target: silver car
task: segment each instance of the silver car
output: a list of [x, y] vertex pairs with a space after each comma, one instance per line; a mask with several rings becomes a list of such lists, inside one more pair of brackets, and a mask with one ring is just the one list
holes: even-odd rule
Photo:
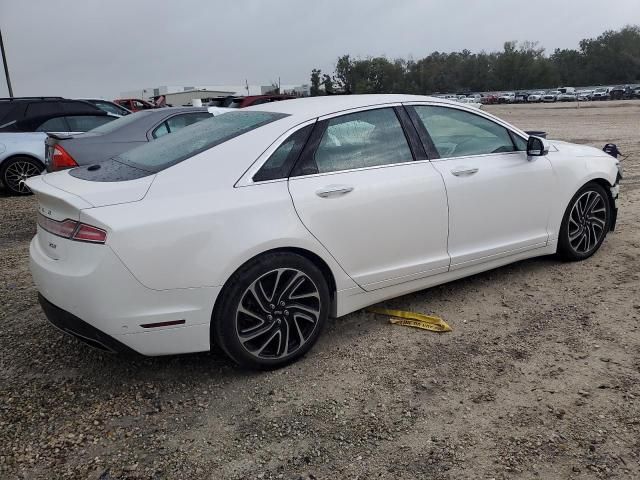
[[84, 165], [100, 163], [152, 140], [171, 133], [202, 120], [229, 110], [224, 108], [216, 107], [167, 107], [136, 112], [121, 118], [116, 121], [82, 134], [74, 135], [67, 135], [49, 134], [46, 140], [46, 156], [45, 163], [47, 171], [52, 172]]

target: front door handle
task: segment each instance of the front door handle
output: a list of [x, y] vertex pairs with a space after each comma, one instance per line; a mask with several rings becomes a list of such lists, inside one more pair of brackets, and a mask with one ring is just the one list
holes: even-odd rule
[[462, 167], [462, 168], [451, 170], [452, 175], [457, 176], [469, 176], [473, 175], [479, 171], [479, 169], [477, 168], [470, 168]]
[[330, 185], [320, 189], [316, 191], [316, 195], [322, 198], [327, 198], [339, 196], [344, 195], [354, 190], [354, 187], [345, 185]]

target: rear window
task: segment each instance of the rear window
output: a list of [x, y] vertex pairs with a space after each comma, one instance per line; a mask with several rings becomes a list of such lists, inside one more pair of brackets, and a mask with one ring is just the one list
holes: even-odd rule
[[116, 161], [154, 173], [165, 169], [197, 154], [245, 133], [287, 116], [287, 114], [256, 111], [231, 112], [201, 121], [195, 124], [126, 152], [114, 158]]
[[143, 115], [147, 115], [147, 113], [141, 112], [135, 112], [137, 113], [130, 114], [124, 117], [119, 118], [113, 121], [100, 126], [93, 129], [92, 133], [102, 134], [106, 134], [111, 133], [121, 128], [126, 127], [131, 124], [139, 120]]

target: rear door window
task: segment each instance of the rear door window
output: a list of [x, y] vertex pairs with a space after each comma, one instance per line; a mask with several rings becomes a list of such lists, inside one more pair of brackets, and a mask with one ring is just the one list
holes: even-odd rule
[[64, 117], [56, 117], [48, 120], [43, 123], [34, 130], [40, 132], [66, 132], [71, 131]]
[[167, 122], [165, 121], [153, 130], [152, 135], [154, 139], [160, 138], [161, 137], [169, 133], [169, 129], [167, 125]]
[[330, 119], [313, 158], [309, 157], [303, 164], [296, 168], [300, 174], [325, 173], [393, 164], [413, 161], [413, 157], [402, 127], [396, 114], [392, 108], [369, 110], [341, 116]]
[[66, 116], [65, 118], [69, 125], [70, 131], [75, 132], [85, 132], [115, 120], [115, 117], [104, 115], [106, 116], [96, 116], [87, 115], [83, 116]]

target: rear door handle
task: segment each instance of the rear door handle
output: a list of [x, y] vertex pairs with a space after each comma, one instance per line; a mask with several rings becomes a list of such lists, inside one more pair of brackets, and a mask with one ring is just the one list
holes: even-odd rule
[[339, 196], [344, 195], [354, 190], [354, 187], [345, 185], [330, 185], [320, 189], [316, 191], [316, 195], [322, 198], [327, 198]]
[[462, 168], [451, 170], [452, 175], [457, 176], [469, 176], [473, 175], [479, 171], [479, 169], [477, 168], [470, 168], [462, 167]]

